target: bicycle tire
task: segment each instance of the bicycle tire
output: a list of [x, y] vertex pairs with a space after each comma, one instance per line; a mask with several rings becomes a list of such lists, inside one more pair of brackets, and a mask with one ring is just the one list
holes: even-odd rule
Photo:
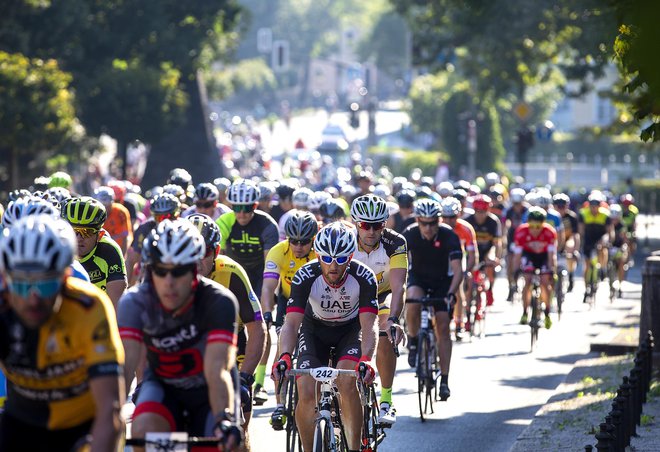
[[333, 395], [332, 405], [335, 414], [332, 421], [333, 428], [339, 428], [339, 436], [335, 435], [335, 443], [337, 452], [349, 452], [348, 441], [346, 437], [345, 431], [341, 417], [341, 411], [339, 401], [337, 397]]
[[313, 452], [335, 452], [330, 449], [331, 442], [330, 435], [335, 433], [331, 431], [332, 426], [325, 417], [321, 417], [317, 419], [315, 424], [314, 437], [313, 448]]
[[425, 414], [433, 414], [434, 410], [433, 409], [434, 394], [436, 377], [437, 361], [437, 353], [435, 349], [435, 339], [432, 333], [425, 334], [425, 344], [426, 356], [425, 360], [426, 368], [425, 373], [426, 377], [424, 381], [425, 385]]
[[418, 384], [418, 402], [421, 422], [425, 422], [425, 409], [424, 404], [426, 400], [426, 376], [425, 374], [427, 367], [425, 362], [427, 354], [426, 347], [427, 344], [425, 331], [421, 331], [418, 337], [417, 363], [416, 373]]
[[557, 303], [557, 312], [558, 320], [561, 320], [562, 308], [563, 303], [564, 299], [564, 285], [566, 278], [565, 272], [562, 268], [561, 270], [557, 272], [557, 278], [555, 290], [555, 295]]
[[287, 399], [285, 403], [285, 412], [287, 416], [286, 433], [287, 431], [287, 452], [302, 452], [302, 446], [295, 418], [295, 407], [297, 404], [297, 391], [296, 384], [294, 379], [290, 379], [287, 383], [289, 386], [287, 393]]
[[530, 347], [530, 351], [533, 352], [538, 341], [539, 319], [539, 305], [538, 307], [539, 300], [536, 293], [536, 288], [532, 288], [531, 303], [532, 312], [530, 324], [529, 323], [530, 329], [531, 340]]
[[378, 432], [378, 407], [376, 401], [375, 393], [373, 386], [368, 389], [367, 404], [363, 410], [363, 425], [361, 442], [362, 446], [361, 450], [367, 452], [376, 452], [377, 450], [379, 433]]
[[616, 265], [612, 261], [608, 260], [608, 266], [607, 270], [608, 282], [610, 294], [610, 302], [613, 302], [616, 295], [616, 291], [614, 287], [614, 282], [617, 277]]

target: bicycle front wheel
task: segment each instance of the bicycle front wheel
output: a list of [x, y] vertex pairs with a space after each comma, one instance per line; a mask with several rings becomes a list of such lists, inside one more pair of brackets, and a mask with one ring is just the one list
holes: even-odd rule
[[533, 352], [535, 348], [536, 344], [538, 340], [538, 335], [540, 318], [539, 311], [539, 300], [533, 292], [531, 299], [532, 317], [531, 315], [530, 328], [531, 338], [530, 351]]
[[314, 435], [313, 452], [335, 452], [333, 446], [332, 435], [334, 435], [332, 424], [325, 418], [322, 417], [317, 419], [315, 427]]
[[286, 433], [287, 431], [287, 452], [302, 452], [302, 447], [300, 438], [295, 419], [295, 407], [297, 404], [297, 391], [296, 384], [294, 379], [289, 379], [287, 384], [289, 385], [287, 395], [287, 399], [285, 403], [285, 412], [287, 416]]
[[419, 335], [418, 344], [416, 373], [418, 385], [418, 401], [421, 421], [425, 423], [425, 417], [426, 409], [425, 405], [426, 401], [426, 379], [429, 377], [428, 372], [427, 353], [428, 355], [428, 342], [426, 333], [423, 330]]

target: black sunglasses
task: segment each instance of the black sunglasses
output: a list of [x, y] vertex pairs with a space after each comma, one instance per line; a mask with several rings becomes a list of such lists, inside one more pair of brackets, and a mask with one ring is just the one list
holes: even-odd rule
[[255, 210], [255, 206], [251, 204], [249, 205], [233, 205], [232, 208], [233, 212], [237, 213], [241, 213], [241, 212], [245, 213], [249, 213], [254, 211]]
[[201, 208], [210, 208], [214, 206], [214, 201], [199, 201], [195, 203], [196, 207]]
[[152, 270], [153, 274], [159, 277], [166, 277], [169, 272], [174, 278], [178, 278], [183, 276], [191, 272], [196, 268], [196, 264], [189, 264], [191, 265], [177, 266], [170, 269], [157, 266], [152, 266]]
[[289, 239], [289, 243], [292, 245], [303, 246], [310, 244], [312, 241], [311, 239], [303, 240], [297, 240]]

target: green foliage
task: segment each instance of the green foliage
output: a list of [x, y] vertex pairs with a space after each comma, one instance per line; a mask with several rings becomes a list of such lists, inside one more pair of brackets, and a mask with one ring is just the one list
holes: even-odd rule
[[377, 67], [393, 78], [399, 78], [405, 76], [404, 72], [407, 68], [406, 56], [408, 52], [407, 45], [407, 30], [406, 23], [400, 15], [393, 11], [389, 11], [379, 16], [378, 22], [374, 26], [369, 35], [359, 43], [359, 52], [362, 61], [368, 61], [373, 59]]
[[73, 105], [73, 96], [70, 90], [71, 76], [60, 69], [56, 61], [52, 60], [30, 59], [20, 54], [10, 54], [0, 50], [0, 124], [0, 148], [32, 153], [42, 149], [51, 149], [62, 143], [71, 132], [75, 122], [75, 111]]
[[385, 166], [389, 168], [394, 176], [401, 176], [410, 177], [413, 169], [420, 168], [425, 176], [434, 176], [439, 158], [441, 158], [446, 161], [448, 157], [447, 153], [440, 151], [431, 151], [400, 149], [393, 149], [371, 148], [368, 153], [374, 161], [374, 168]]
[[626, 92], [631, 95], [635, 118], [636, 122], [645, 121], [640, 137], [644, 141], [660, 141], [660, 65], [653, 56], [656, 52], [657, 44], [660, 39], [660, 30], [657, 25], [657, 18], [660, 13], [660, 4], [654, 1], [647, 0], [625, 1], [614, 1], [619, 15], [619, 33], [615, 41], [614, 50], [616, 58], [627, 78]]

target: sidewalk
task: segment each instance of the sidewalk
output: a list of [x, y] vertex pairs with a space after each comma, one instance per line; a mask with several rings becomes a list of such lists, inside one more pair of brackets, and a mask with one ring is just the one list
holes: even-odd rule
[[[512, 447], [510, 452], [547, 451], [556, 451], [560, 450], [583, 451], [586, 445], [596, 446], [595, 434], [611, 407], [611, 402], [624, 375], [628, 375], [633, 365], [632, 360], [634, 351], [638, 348], [640, 305], [636, 305], [622, 315], [616, 326], [594, 338], [591, 345], [591, 352], [583, 359], [576, 362], [573, 369], [548, 401], [537, 413], [531, 424], [521, 433]], [[655, 380], [648, 395], [647, 403], [643, 407], [641, 424], [637, 429], [638, 437], [631, 439], [630, 451], [660, 451], [660, 385], [657, 368]], [[645, 253], [660, 248], [660, 240], [656, 237], [652, 236]], [[637, 266], [643, 266], [645, 256], [640, 252], [636, 261]], [[641, 293], [634, 295], [641, 299]]]

